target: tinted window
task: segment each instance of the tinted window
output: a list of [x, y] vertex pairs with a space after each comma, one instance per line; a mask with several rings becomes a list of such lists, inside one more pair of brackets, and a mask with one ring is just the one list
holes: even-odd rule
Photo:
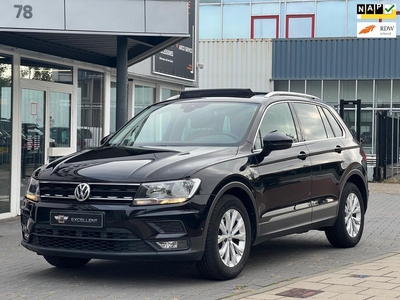
[[327, 119], [327, 118], [323, 112], [321, 107], [318, 107], [318, 110], [322, 119], [328, 138], [332, 138], [335, 137], [334, 133]]
[[302, 103], [294, 103], [295, 110], [300, 122], [301, 129], [303, 133], [303, 137], [305, 141], [324, 139], [327, 137], [323, 123], [320, 115], [315, 105]]
[[235, 144], [243, 139], [258, 107], [258, 104], [250, 103], [228, 102], [212, 102], [191, 101], [187, 102], [179, 102], [166, 105], [153, 106], [143, 112], [136, 117], [121, 131], [109, 142], [112, 144], [122, 144], [127, 146], [152, 144], [161, 145], [206, 144], [215, 145]]
[[268, 134], [274, 132], [280, 133], [284, 135], [292, 138], [294, 142], [297, 142], [298, 140], [296, 129], [290, 109], [287, 103], [280, 103], [268, 107], [260, 126], [259, 134], [258, 134], [255, 147], [257, 148], [261, 148], [262, 138]]
[[344, 136], [341, 128], [337, 121], [333, 116], [332, 114], [328, 109], [324, 108], [323, 109], [323, 110], [327, 118], [328, 119], [334, 133], [336, 137]]

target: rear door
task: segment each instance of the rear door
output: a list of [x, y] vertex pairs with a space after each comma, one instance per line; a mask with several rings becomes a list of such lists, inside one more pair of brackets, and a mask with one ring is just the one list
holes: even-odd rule
[[312, 217], [312, 222], [315, 223], [321, 221], [335, 218], [337, 210], [339, 191], [339, 184], [342, 174], [344, 173], [343, 164], [346, 161], [345, 154], [340, 138], [343, 132], [332, 115], [326, 108], [310, 103], [292, 103], [302, 131], [302, 136], [309, 153], [312, 165], [312, 179], [311, 204], [313, 208]]
[[271, 237], [280, 235], [280, 233], [311, 224], [311, 209], [309, 203], [311, 191], [311, 165], [308, 150], [303, 143], [299, 142], [298, 131], [295, 125], [293, 115], [288, 103], [282, 102], [271, 105], [268, 107], [261, 122], [255, 145], [256, 150], [262, 148], [262, 138], [269, 133], [276, 132], [293, 138], [293, 144], [291, 148], [284, 150], [273, 151], [258, 163], [259, 179], [260, 199], [257, 199], [258, 203], [260, 220], [260, 229], [261, 235], [267, 235]]

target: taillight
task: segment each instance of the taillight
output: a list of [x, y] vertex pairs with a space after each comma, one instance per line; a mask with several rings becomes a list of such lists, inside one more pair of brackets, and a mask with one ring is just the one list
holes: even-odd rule
[[363, 161], [366, 162], [367, 162], [367, 158], [365, 152], [363, 148], [360, 148], [361, 154], [363, 158]]

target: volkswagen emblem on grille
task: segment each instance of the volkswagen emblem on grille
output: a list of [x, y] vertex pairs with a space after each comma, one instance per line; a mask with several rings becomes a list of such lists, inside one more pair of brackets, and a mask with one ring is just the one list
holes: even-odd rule
[[90, 186], [86, 183], [80, 183], [75, 189], [74, 194], [75, 198], [79, 201], [84, 201], [88, 199], [90, 195]]

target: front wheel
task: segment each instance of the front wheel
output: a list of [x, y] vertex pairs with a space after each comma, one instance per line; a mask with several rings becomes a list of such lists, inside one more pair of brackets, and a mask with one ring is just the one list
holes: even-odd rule
[[211, 216], [206, 238], [205, 252], [201, 260], [196, 265], [197, 270], [204, 276], [211, 279], [220, 280], [225, 280], [234, 278], [241, 273], [249, 256], [251, 240], [251, 235], [250, 220], [247, 212], [241, 201], [236, 197], [232, 195], [223, 195], [216, 205]]
[[326, 229], [325, 233], [328, 240], [334, 247], [346, 248], [353, 247], [360, 241], [364, 226], [364, 219], [365, 209], [361, 194], [358, 188], [352, 183], [347, 183], [345, 186], [340, 200], [338, 216], [335, 225]]
[[81, 267], [87, 264], [91, 259], [89, 258], [81, 258], [67, 257], [55, 256], [43, 255], [44, 259], [50, 264], [56, 267], [61, 268], [76, 268]]

